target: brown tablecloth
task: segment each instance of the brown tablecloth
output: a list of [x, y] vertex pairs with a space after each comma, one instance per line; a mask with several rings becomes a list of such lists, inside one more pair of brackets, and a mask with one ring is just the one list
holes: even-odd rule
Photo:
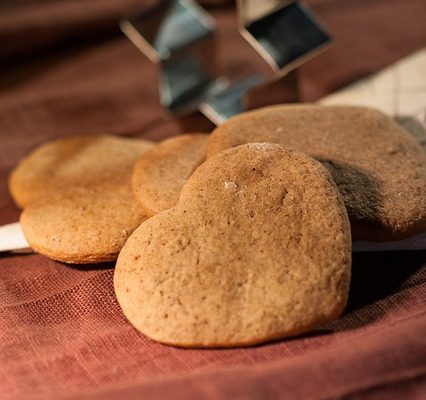
[[[115, 299], [112, 285], [113, 265], [68, 266], [37, 255], [0, 255], [0, 399], [139, 399], [143, 398], [250, 399], [426, 399], [426, 251], [354, 255], [353, 278], [348, 309], [339, 320], [309, 335], [250, 348], [225, 350], [182, 350], [154, 343], [135, 330], [122, 315]], [[209, 130], [212, 126], [207, 120], [197, 115], [174, 121], [158, 105], [155, 69], [118, 31], [115, 22], [119, 15], [143, 1], [76, 0], [3, 0], [0, 7], [0, 224], [16, 221], [20, 213], [7, 194], [7, 176], [16, 162], [34, 146], [49, 139], [82, 132], [107, 132], [158, 139], [187, 130]], [[314, 100], [344, 85], [383, 67], [426, 45], [426, 3], [422, 0], [309, 0], [309, 4], [334, 33], [336, 46], [299, 70], [300, 99]], [[236, 32], [236, 18], [233, 6], [211, 7], [219, 29], [219, 61], [224, 72], [240, 73], [267, 67]]]

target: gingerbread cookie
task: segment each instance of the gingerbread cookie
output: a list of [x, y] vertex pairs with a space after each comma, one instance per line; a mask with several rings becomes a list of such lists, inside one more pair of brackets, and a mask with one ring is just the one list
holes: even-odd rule
[[305, 152], [322, 162], [329, 170], [336, 182], [343, 196], [351, 222], [353, 238], [374, 241], [399, 240], [426, 230], [426, 155], [421, 147], [413, 137], [391, 119], [380, 112], [372, 109], [360, 107], [333, 107], [310, 105], [279, 105], [242, 114], [231, 119], [216, 129], [209, 139], [207, 151], [208, 157], [224, 149], [245, 143], [258, 141], [278, 143]]
[[10, 193], [17, 204], [22, 208], [34, 201], [44, 197], [48, 198], [52, 195], [77, 187], [109, 186], [120, 185], [123, 177], [127, 178], [134, 164], [141, 154], [152, 146], [152, 142], [109, 135], [89, 135], [85, 136], [73, 136], [48, 142], [39, 146], [23, 159], [12, 172], [9, 181]]
[[104, 191], [102, 187], [96, 187], [91, 188], [75, 189], [66, 193], [54, 195], [47, 201], [42, 200], [28, 205], [21, 215], [20, 221], [26, 237], [34, 250], [53, 259], [69, 263], [97, 263], [115, 260], [128, 237], [147, 217], [143, 214], [133, 199], [129, 188], [119, 188], [109, 191]]
[[139, 208], [133, 197], [131, 189], [131, 174], [134, 164], [143, 152], [152, 146], [150, 142], [104, 135], [71, 137], [47, 143], [34, 150], [30, 155], [23, 159], [12, 173], [10, 180], [10, 190], [16, 202], [25, 208], [20, 219], [25, 236], [33, 249], [51, 258], [69, 263], [91, 263], [115, 260], [130, 233], [147, 217]]
[[118, 258], [114, 276], [114, 287], [120, 305], [125, 315], [137, 329], [157, 341], [184, 347], [223, 347], [253, 344], [302, 333], [320, 326], [338, 317], [346, 304], [350, 279], [351, 249], [350, 227], [344, 204], [333, 180], [328, 172], [319, 162], [301, 153], [285, 149], [279, 145], [258, 143], [245, 145], [224, 151], [210, 158], [198, 168], [183, 187], [178, 203], [174, 208], [161, 212], [143, 223], [128, 239]]
[[137, 200], [145, 212], [149, 215], [153, 215], [159, 212], [172, 207], [176, 204], [183, 185], [193, 172], [205, 159], [205, 151], [208, 135], [199, 133], [201, 134], [189, 134], [176, 136], [168, 139], [155, 146], [143, 154], [139, 161], [136, 163], [133, 171], [132, 182], [133, 191]]

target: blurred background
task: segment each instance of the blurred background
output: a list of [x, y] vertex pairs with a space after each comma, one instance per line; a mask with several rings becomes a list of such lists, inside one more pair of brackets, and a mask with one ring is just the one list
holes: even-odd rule
[[[0, 136], [14, 134], [39, 135], [42, 129], [44, 138], [79, 131], [105, 131], [128, 134], [170, 135], [184, 129], [209, 129], [212, 125], [203, 118], [190, 118], [190, 122], [170, 120], [159, 105], [155, 73], [149, 60], [131, 44], [118, 28], [118, 19], [131, 11], [154, 4], [155, 0], [2, 0], [0, 6]], [[425, 4], [424, 0], [306, 0], [305, 2], [326, 25], [334, 38], [334, 46], [299, 69], [299, 100], [314, 101], [360, 78], [368, 75], [423, 47], [426, 43]], [[229, 75], [256, 70], [264, 71], [270, 69], [254, 50], [238, 33], [234, 1], [205, 0], [200, 2], [216, 20], [218, 41], [217, 49], [218, 66]]]

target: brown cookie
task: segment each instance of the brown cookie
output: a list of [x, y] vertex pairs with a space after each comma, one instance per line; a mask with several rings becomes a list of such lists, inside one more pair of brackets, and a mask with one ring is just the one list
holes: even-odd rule
[[137, 200], [145, 212], [149, 215], [154, 215], [159, 212], [170, 208], [176, 204], [178, 200], [179, 194], [184, 184], [194, 171], [205, 159], [205, 151], [208, 135], [199, 133], [200, 134], [191, 134], [181, 135], [167, 139], [144, 153], [135, 166], [133, 171], [132, 182], [133, 191]]
[[91, 263], [115, 260], [130, 233], [147, 217], [138, 207], [131, 192], [131, 173], [134, 164], [143, 152], [151, 147], [151, 143], [143, 140], [130, 139], [104, 135], [96, 136], [76, 136], [47, 143], [39, 147], [22, 160], [12, 174], [10, 180], [10, 190], [16, 202], [25, 208], [21, 216], [21, 223], [25, 236], [33, 249], [51, 258], [69, 263]]
[[9, 181], [10, 193], [17, 204], [23, 208], [28, 204], [43, 197], [49, 197], [74, 187], [113, 186], [117, 184], [121, 185], [124, 176], [128, 182], [129, 172], [142, 153], [152, 147], [153, 143], [145, 140], [127, 138], [108, 135], [88, 135], [86, 136], [73, 136], [48, 142], [39, 146], [21, 160], [17, 167], [12, 171]]
[[207, 151], [207, 157], [227, 148], [250, 142], [269, 142], [278, 143], [305, 152], [323, 163], [333, 176], [343, 196], [351, 222], [353, 238], [375, 241], [396, 240], [406, 238], [426, 230], [426, 155], [421, 147], [413, 137], [391, 119], [380, 112], [372, 109], [359, 107], [333, 107], [310, 105], [281, 105], [266, 108], [240, 115], [229, 120], [215, 130], [209, 139]]
[[342, 199], [332, 178], [322, 165], [310, 157], [274, 144], [248, 144], [219, 153], [202, 164], [184, 185], [178, 203], [174, 208], [161, 212], [143, 223], [130, 237], [119, 255], [114, 276], [115, 291], [123, 312], [137, 329], [157, 341], [184, 347], [220, 347], [248, 345], [306, 332], [338, 317], [346, 304], [350, 276], [351, 254], [351, 242], [349, 222]]
[[97, 263], [115, 260], [128, 237], [147, 217], [143, 214], [131, 195], [130, 188], [118, 187], [113, 190], [106, 191], [101, 187], [94, 186], [93, 188], [76, 188], [63, 194], [55, 194], [47, 201], [43, 200], [29, 204], [24, 210], [21, 215], [20, 221], [26, 237], [34, 250], [50, 258], [68, 263]]

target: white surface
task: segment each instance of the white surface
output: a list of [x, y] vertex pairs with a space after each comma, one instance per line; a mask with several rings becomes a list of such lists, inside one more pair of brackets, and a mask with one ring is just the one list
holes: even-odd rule
[[24, 249], [28, 249], [30, 246], [26, 240], [19, 222], [6, 225], [0, 227], [0, 252], [9, 251], [14, 251]]
[[381, 71], [354, 83], [343, 89], [329, 95], [321, 99], [319, 103], [326, 105], [348, 105], [367, 106], [376, 108], [394, 117], [401, 117], [401, 116], [414, 118], [426, 128], [426, 48], [425, 48], [400, 60]]

